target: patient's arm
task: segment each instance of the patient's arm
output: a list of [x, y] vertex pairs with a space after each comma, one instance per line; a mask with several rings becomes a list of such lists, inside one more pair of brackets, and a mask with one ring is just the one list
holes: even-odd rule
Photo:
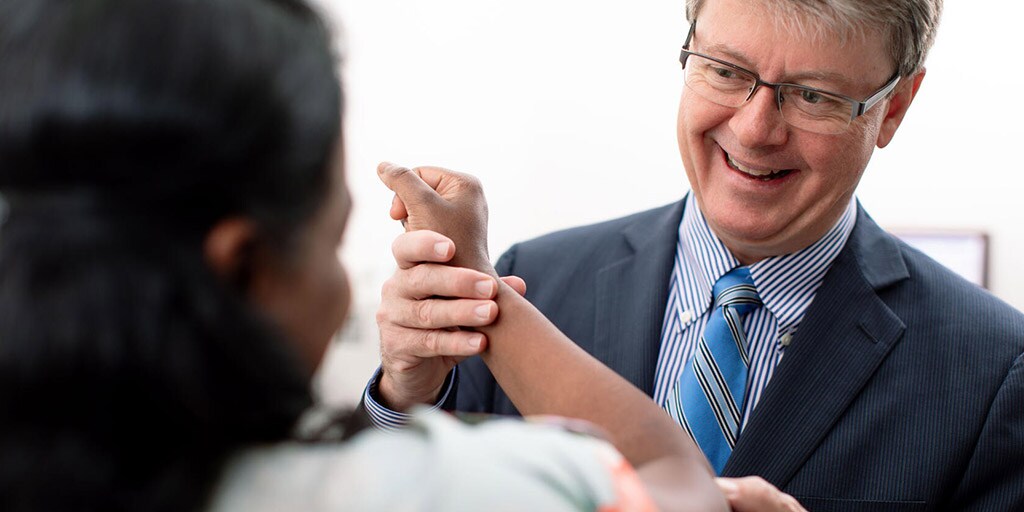
[[[714, 483], [711, 471], [703, 456], [682, 429], [647, 396], [577, 346], [513, 289], [501, 283], [495, 299], [500, 313], [495, 323], [479, 328], [488, 338], [487, 348], [481, 355], [500, 385], [523, 415], [552, 414], [584, 419], [599, 425], [608, 433], [612, 442], [637, 469], [652, 495], [664, 510], [727, 510], [726, 502]], [[401, 200], [392, 207], [392, 217], [405, 218], [409, 230], [429, 229], [443, 234], [455, 241], [456, 253], [452, 263], [495, 275], [486, 253], [486, 207], [479, 183], [472, 177], [437, 168], [419, 168], [414, 171], [382, 163], [378, 171], [382, 180]]]

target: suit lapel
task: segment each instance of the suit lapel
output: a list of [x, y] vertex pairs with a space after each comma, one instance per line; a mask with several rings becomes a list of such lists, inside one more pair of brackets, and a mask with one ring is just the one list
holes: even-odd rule
[[661, 326], [668, 295], [668, 287], [685, 199], [665, 209], [653, 220], [639, 221], [628, 226], [621, 233], [626, 249], [625, 256], [601, 268], [596, 275], [595, 316], [595, 342], [593, 355], [649, 395], [653, 394], [654, 376], [660, 344]]
[[724, 475], [735, 476], [757, 474], [779, 487], [785, 486], [822, 440], [870, 378], [903, 333], [905, 325], [879, 297], [876, 291], [909, 277], [897, 243], [880, 228], [859, 208], [857, 223], [846, 246], [834, 262], [786, 353], [743, 432], [724, 470]]

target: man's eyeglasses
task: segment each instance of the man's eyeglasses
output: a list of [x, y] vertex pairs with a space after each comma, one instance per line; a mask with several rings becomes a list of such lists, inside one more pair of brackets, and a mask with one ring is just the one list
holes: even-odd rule
[[797, 84], [765, 82], [753, 72], [726, 61], [688, 50], [696, 26], [696, 19], [691, 24], [679, 57], [684, 71], [686, 86], [705, 99], [726, 107], [738, 108], [752, 97], [761, 85], [774, 89], [776, 102], [782, 117], [787, 123], [797, 128], [821, 134], [836, 134], [845, 131], [853, 119], [863, 114], [880, 101], [895, 88], [900, 79], [898, 72], [880, 89], [863, 101], [839, 94]]

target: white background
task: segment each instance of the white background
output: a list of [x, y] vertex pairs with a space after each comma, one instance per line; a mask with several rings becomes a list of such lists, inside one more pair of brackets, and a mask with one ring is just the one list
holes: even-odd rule
[[[387, 217], [391, 194], [375, 179], [375, 165], [383, 159], [408, 166], [438, 165], [475, 174], [482, 180], [490, 205], [490, 246], [493, 259], [514, 242], [565, 227], [594, 222], [679, 200], [688, 187], [675, 142], [675, 118], [682, 77], [677, 57], [687, 27], [682, 1], [600, 2], [577, 0], [320, 0], [338, 35], [347, 99], [346, 122], [348, 178], [356, 203], [343, 251], [355, 288], [353, 319], [346, 335], [351, 341], [334, 348], [324, 367], [324, 395], [342, 403], [356, 396], [376, 364], [376, 331], [373, 321], [381, 283], [393, 270], [389, 244], [401, 229]], [[928, 62], [928, 75], [893, 144], [876, 152], [858, 190], [858, 197], [877, 221], [887, 228], [919, 231], [936, 229], [981, 230], [991, 235], [990, 286], [994, 293], [1018, 308], [1024, 308], [1024, 273], [1018, 268], [1024, 248], [1022, 128], [1024, 74], [1019, 56], [1024, 3], [983, 1], [947, 1], [939, 35]]]

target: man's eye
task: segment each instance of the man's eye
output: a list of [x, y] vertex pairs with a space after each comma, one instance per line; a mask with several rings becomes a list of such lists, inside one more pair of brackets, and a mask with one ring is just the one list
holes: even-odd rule
[[718, 77], [728, 79], [733, 79], [738, 78], [737, 73], [728, 68], [722, 67], [712, 67], [712, 72], [714, 72]]
[[810, 104], [815, 104], [819, 103], [824, 100], [822, 95], [812, 91], [806, 90], [801, 90], [800, 94], [803, 101]]

